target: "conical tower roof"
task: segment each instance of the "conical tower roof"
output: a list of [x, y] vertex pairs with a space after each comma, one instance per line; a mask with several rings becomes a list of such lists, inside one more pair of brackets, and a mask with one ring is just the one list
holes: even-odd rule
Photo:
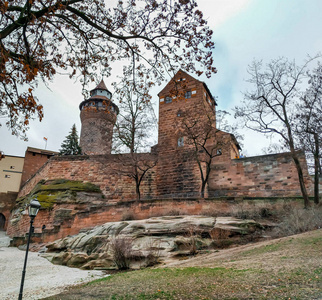
[[97, 89], [99, 89], [108, 90], [103, 79], [101, 81], [94, 90]]

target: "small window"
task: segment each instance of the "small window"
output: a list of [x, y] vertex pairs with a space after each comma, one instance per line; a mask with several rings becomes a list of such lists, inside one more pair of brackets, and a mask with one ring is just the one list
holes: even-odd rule
[[183, 116], [182, 115], [182, 111], [180, 110], [178, 110], [177, 115], [179, 117]]
[[184, 137], [180, 137], [178, 140], [178, 147], [183, 147], [184, 145]]
[[192, 91], [186, 91], [184, 96], [185, 96], [186, 99], [191, 98], [192, 93], [190, 92]]
[[170, 96], [166, 96], [165, 99], [165, 103], [171, 103], [172, 102], [172, 98]]
[[217, 155], [222, 155], [222, 149], [217, 149], [217, 152], [216, 150]]
[[34, 153], [31, 154], [34, 156], [36, 156], [36, 154]]
[[15, 169], [15, 166], [10, 166], [10, 169]]
[[102, 107], [103, 105], [103, 103], [102, 102], [98, 102], [98, 107]]
[[10, 178], [11, 176], [6, 174], [5, 177], [6, 178]]

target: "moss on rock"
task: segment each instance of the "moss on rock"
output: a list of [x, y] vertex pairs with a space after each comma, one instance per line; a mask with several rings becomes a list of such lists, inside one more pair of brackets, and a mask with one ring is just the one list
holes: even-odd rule
[[89, 182], [75, 181], [63, 179], [58, 179], [46, 181], [42, 180], [39, 182], [37, 184], [29, 194], [24, 197], [21, 197], [16, 200], [16, 208], [23, 211], [33, 198], [37, 198], [41, 205], [41, 209], [51, 209], [55, 203], [64, 201], [65, 200], [77, 200], [77, 192], [102, 193], [99, 187]]

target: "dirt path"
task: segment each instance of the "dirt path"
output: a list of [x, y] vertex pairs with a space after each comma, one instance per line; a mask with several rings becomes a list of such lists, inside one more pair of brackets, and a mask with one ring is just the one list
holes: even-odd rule
[[[65, 266], [58, 266], [52, 264], [44, 258], [40, 257], [37, 253], [29, 252], [25, 280], [23, 296], [23, 300], [32, 299], [40, 299], [44, 297], [56, 294], [61, 292], [68, 286], [106, 276], [102, 271], [86, 271], [73, 268], [69, 268]], [[3, 235], [2, 233], [0, 247], [0, 300], [18, 299], [23, 266], [24, 262], [25, 252], [15, 248], [10, 248], [6, 246], [4, 233]]]

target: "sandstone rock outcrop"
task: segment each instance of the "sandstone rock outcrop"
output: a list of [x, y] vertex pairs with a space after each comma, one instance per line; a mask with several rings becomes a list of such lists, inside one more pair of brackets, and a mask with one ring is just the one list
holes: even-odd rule
[[143, 220], [116, 222], [107, 223], [76, 235], [63, 238], [47, 245], [47, 252], [43, 255], [55, 264], [59, 264], [86, 269], [96, 269], [101, 268], [106, 269], [115, 268], [115, 261], [111, 244], [117, 239], [123, 239], [124, 245], [131, 248], [131, 267], [141, 267], [154, 264], [161, 261], [166, 258], [185, 255], [192, 255], [204, 249], [212, 249], [221, 248], [232, 243], [231, 241], [240, 242], [240, 238], [257, 232], [262, 228], [259, 224], [252, 220], [241, 220], [229, 217], [183, 216], [165, 216], [161, 217], [156, 217]]

